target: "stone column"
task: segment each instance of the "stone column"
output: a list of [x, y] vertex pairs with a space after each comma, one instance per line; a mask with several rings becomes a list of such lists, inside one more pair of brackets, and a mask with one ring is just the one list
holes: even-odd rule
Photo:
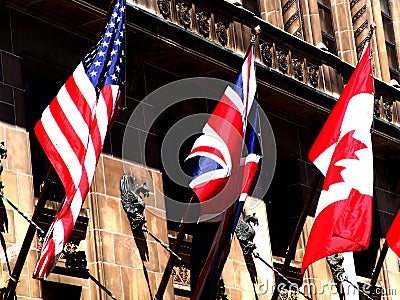
[[389, 0], [390, 10], [391, 15], [392, 19], [394, 32], [395, 38], [396, 51], [398, 60], [398, 64], [400, 67], [400, 5], [399, 1], [395, 0]]
[[282, 0], [282, 11], [284, 26], [285, 31], [286, 31], [302, 39], [304, 39], [304, 37], [302, 25], [302, 20], [301, 16], [300, 7], [298, 0]]
[[351, 15], [350, 8], [347, 0], [331, 0], [331, 5], [332, 17], [334, 25], [336, 42], [338, 53], [339, 58], [353, 65], [356, 65], [357, 61], [356, 57], [354, 40], [352, 23], [350, 15]]
[[[381, 79], [386, 82], [390, 82], [390, 77], [388, 60], [387, 56], [383, 24], [380, 7], [380, 0], [371, 0], [371, 7], [372, 15], [373, 19], [377, 26], [377, 27], [374, 33], [374, 37], [376, 41], [376, 50], [378, 55]], [[375, 68], [379, 67], [375, 63]]]
[[350, 5], [354, 35], [356, 46], [357, 57], [359, 58], [361, 54], [368, 37], [369, 31], [369, 23], [367, 15], [367, 7], [364, 0], [351, 0]]
[[260, 7], [261, 15], [262, 19], [282, 29], [283, 29], [283, 21], [280, 2], [279, 0], [260, 0]]

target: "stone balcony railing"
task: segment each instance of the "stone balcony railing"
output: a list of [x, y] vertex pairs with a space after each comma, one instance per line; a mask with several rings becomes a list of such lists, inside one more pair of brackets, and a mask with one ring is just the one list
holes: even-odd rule
[[[245, 54], [251, 34], [251, 29], [256, 25], [260, 25], [262, 30], [257, 45], [257, 53], [258, 61], [262, 67], [270, 68], [318, 90], [336, 98], [340, 95], [343, 85], [347, 81], [354, 70], [353, 66], [341, 60], [336, 56], [328, 52], [322, 50], [268, 23], [247, 10], [222, 0], [209, 1], [197, 0], [132, 0], [128, 2], [135, 8], [148, 12], [176, 25], [227, 50], [241, 54]], [[378, 79], [375, 79], [375, 117], [400, 127], [400, 87], [396, 88]]]

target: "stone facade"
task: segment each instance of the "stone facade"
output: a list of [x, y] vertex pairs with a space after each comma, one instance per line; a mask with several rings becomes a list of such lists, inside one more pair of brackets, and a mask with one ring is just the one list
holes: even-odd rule
[[[359, 283], [368, 283], [371, 271], [378, 256], [399, 201], [398, 155], [400, 140], [400, 93], [392, 80], [398, 70], [390, 70], [380, 2], [376, 0], [298, 0], [225, 1], [130, 0], [128, 13], [126, 102], [105, 142], [104, 151], [100, 157], [93, 182], [80, 215], [87, 220], [86, 235], [77, 248], [86, 253], [90, 273], [119, 299], [152, 299], [156, 293], [169, 256], [168, 252], [147, 233], [134, 235], [121, 204], [120, 181], [123, 174], [130, 174], [149, 187], [145, 214], [148, 229], [166, 244], [172, 243], [177, 229], [166, 221], [167, 208], [163, 197], [176, 193], [183, 197], [189, 192], [177, 188], [168, 178], [163, 166], [161, 144], [170, 127], [184, 116], [200, 112], [210, 113], [214, 105], [197, 100], [177, 108], [153, 124], [157, 107], [140, 101], [154, 90], [178, 79], [200, 76], [209, 76], [231, 81], [246, 51], [254, 21], [260, 22], [263, 30], [257, 43], [257, 74], [259, 82], [259, 104], [266, 111], [276, 139], [277, 161], [275, 175], [268, 193], [261, 199], [251, 198], [246, 205], [247, 213], [256, 213], [259, 219], [255, 241], [259, 254], [270, 264], [280, 269], [292, 233], [317, 171], [307, 159], [307, 152], [352, 71], [368, 30], [363, 24], [375, 22], [378, 27], [372, 38], [374, 74], [377, 79], [373, 138], [375, 157], [373, 251], [355, 256], [355, 269]], [[50, 0], [36, 1], [9, 0], [0, 2], [0, 141], [4, 141], [8, 150], [1, 179], [5, 185], [4, 193], [30, 218], [33, 213], [46, 164], [31, 131], [41, 111], [92, 45], [103, 25], [107, 1], [62, 1], [61, 9]], [[228, 299], [257, 299], [271, 299], [276, 278], [272, 270], [256, 259], [247, 265], [239, 244], [235, 236], [222, 277]], [[63, 288], [78, 287], [80, 299], [108, 299], [107, 295], [91, 279], [55, 272], [42, 283], [31, 278], [41, 242], [35, 237], [17, 287], [18, 299], [52, 299], [45, 283], [62, 284]], [[28, 226], [25, 220], [6, 204], [9, 228], [5, 236], [8, 256], [13, 267]], [[377, 284], [389, 293], [381, 299], [397, 299], [400, 294], [400, 277], [398, 259], [390, 249]], [[333, 277], [325, 259], [312, 264], [305, 274], [304, 282], [313, 284], [320, 291], [324, 285], [332, 285]], [[400, 65], [400, 6], [397, 0], [387, 0], [393, 27], [397, 65]], [[309, 216], [290, 266], [296, 279], [313, 219]], [[188, 299], [188, 281], [170, 278], [164, 299]], [[331, 12], [331, 23], [336, 54], [321, 50], [321, 43], [327, 41], [320, 9]], [[123, 159], [123, 135], [126, 128], [130, 129], [132, 141], [138, 142], [127, 159]], [[333, 284], [333, 290], [307, 293], [313, 299], [339, 299]], [[4, 287], [10, 279], [1, 249], [0, 287]], [[137, 106], [140, 110], [134, 127], [128, 121]], [[254, 9], [261, 19], [240, 6]], [[58, 203], [48, 203], [47, 209], [58, 208]], [[189, 233], [184, 240], [190, 246], [191, 237]], [[58, 265], [62, 271], [64, 264], [62, 260]]]

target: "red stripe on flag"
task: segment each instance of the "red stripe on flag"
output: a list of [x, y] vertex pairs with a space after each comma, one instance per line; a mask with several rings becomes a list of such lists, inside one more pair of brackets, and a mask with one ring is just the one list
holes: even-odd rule
[[63, 160], [56, 148], [54, 147], [53, 143], [48, 136], [45, 130], [41, 121], [41, 119], [36, 125], [34, 129], [36, 135], [41, 145], [47, 145], [43, 149], [51, 162], [59, 177], [64, 186], [66, 193], [70, 193], [75, 190], [75, 186], [69, 170]]
[[86, 98], [84, 97], [76, 83], [74, 77], [72, 76], [71, 75], [65, 84], [67, 91], [75, 105], [81, 114], [83, 119], [84, 119], [88, 126], [88, 128], [92, 117], [92, 109], [89, 105]]
[[226, 162], [221, 152], [217, 149], [212, 147], [206, 146], [200, 146], [193, 149], [192, 150], [189, 155], [189, 156], [195, 153], [196, 152], [205, 152], [213, 154], [218, 157], [225, 163], [227, 163]]

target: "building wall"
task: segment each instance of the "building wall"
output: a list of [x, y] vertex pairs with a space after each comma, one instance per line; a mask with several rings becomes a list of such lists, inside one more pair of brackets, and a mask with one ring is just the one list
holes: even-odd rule
[[[120, 202], [119, 182], [123, 174], [131, 174], [141, 183], [146, 182], [150, 190], [150, 196], [145, 199], [147, 205], [146, 214], [148, 228], [164, 242], [169, 244], [163, 197], [164, 191], [163, 175], [157, 165], [156, 158], [152, 158], [152, 167], [133, 161], [122, 161], [121, 156], [122, 131], [128, 122], [131, 106], [128, 111], [123, 112], [106, 142], [105, 151], [101, 156], [96, 171], [95, 178], [83, 208], [89, 219], [89, 224], [86, 239], [80, 246], [87, 254], [90, 272], [120, 299], [149, 299], [154, 297], [168, 258], [168, 253], [148, 235], [134, 236]], [[30, 143], [24, 93], [24, 71], [28, 62], [38, 58], [38, 64], [44, 70], [48, 64], [61, 72], [53, 76], [60, 80], [70, 72], [88, 50], [91, 41], [7, 8], [0, 8], [0, 141], [5, 141], [8, 151], [2, 178], [5, 187], [4, 194], [30, 217], [35, 207]], [[257, 207], [261, 225], [257, 230], [269, 243], [259, 246], [260, 252], [269, 263], [282, 263], [282, 255], [277, 255], [275, 233], [287, 237], [294, 226], [312, 181], [315, 170], [307, 160], [306, 154], [317, 132], [317, 128], [308, 128], [284, 117], [271, 114], [270, 118], [277, 141], [279, 165], [277, 171], [291, 175], [273, 184], [271, 194]], [[235, 237], [223, 274], [228, 299], [254, 299], [254, 289], [262, 289], [260, 283], [274, 284], [272, 272], [256, 262], [257, 282], [252, 282], [239, 245]], [[381, 157], [375, 157], [375, 208], [374, 224], [377, 229], [374, 238], [382, 241], [394, 214], [398, 200], [396, 187], [393, 181], [397, 173], [390, 168], [394, 161]], [[348, 1], [331, 0], [331, 9], [338, 57], [351, 64], [356, 65], [358, 41], [353, 35], [357, 24], [350, 21], [355, 12]], [[376, 76], [389, 83], [390, 78], [379, 7], [379, 1], [366, 0], [365, 18], [378, 24], [372, 44]], [[322, 41], [320, 19], [316, 0], [293, 1], [301, 10], [303, 39], [315, 46]], [[6, 205], [9, 222], [9, 232], [5, 234], [8, 253], [13, 266], [28, 225], [11, 207]], [[38, 251], [35, 238], [16, 293], [22, 298], [33, 299], [42, 298], [40, 283], [31, 278]], [[284, 30], [290, 15], [283, 14], [281, 6], [289, 1], [265, 1], [260, 1], [261, 18]], [[105, 299], [109, 297], [89, 280], [53, 274], [47, 280], [82, 286], [82, 299]], [[245, 42], [250, 35], [250, 28], [234, 21], [230, 26], [227, 48], [242, 54], [246, 47]], [[327, 66], [321, 66], [320, 70], [325, 82], [317, 87], [323, 92], [338, 97], [343, 87], [343, 80], [338, 72]], [[146, 77], [138, 67], [134, 97], [127, 99], [133, 103], [151, 91], [143, 86], [157, 88], [173, 78]], [[380, 279], [381, 285], [387, 288], [399, 287], [398, 258], [389, 251]], [[321, 260], [308, 269], [305, 279], [319, 286], [332, 281], [332, 276], [326, 262]], [[151, 131], [146, 119], [152, 112], [152, 107], [145, 107], [143, 113], [143, 127], [134, 129], [138, 142], [147, 134], [156, 148], [157, 134]], [[292, 266], [299, 267], [312, 222], [310, 217], [303, 231]], [[398, 56], [400, 39], [398, 5], [396, 1], [390, 1]], [[146, 1], [136, 0], [134, 4], [160, 16], [156, 1]], [[0, 285], [4, 286], [9, 278], [3, 255], [2, 262]], [[181, 299], [174, 295], [173, 283], [170, 279], [165, 299]], [[315, 299], [337, 299], [335, 295], [326, 294], [310, 295]], [[272, 218], [275, 204], [280, 210], [282, 219]], [[258, 299], [270, 299], [271, 293], [261, 294]], [[176, 67], [171, 65], [164, 67], [166, 73]], [[218, 36], [210, 36], [213, 40], [218, 42]], [[177, 22], [175, 14], [171, 20]], [[197, 32], [195, 27], [187, 29]], [[288, 13], [297, 11], [292, 9]]]

